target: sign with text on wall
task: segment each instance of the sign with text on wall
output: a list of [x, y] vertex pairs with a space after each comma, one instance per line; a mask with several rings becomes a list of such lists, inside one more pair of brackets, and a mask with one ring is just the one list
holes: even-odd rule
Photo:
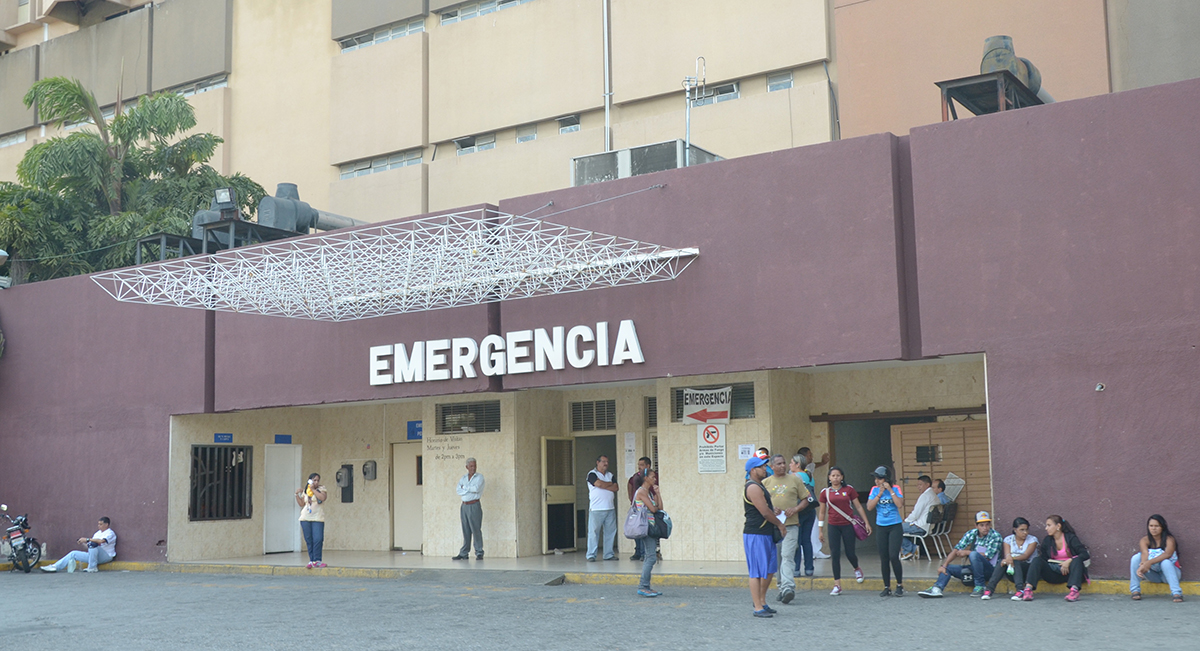
[[702, 424], [697, 426], [698, 440], [698, 471], [702, 474], [726, 472], [726, 426], [722, 424]]
[[683, 403], [682, 422], [686, 424], [708, 424], [713, 423], [728, 424], [732, 401], [732, 386], [718, 389], [706, 390], [683, 389]]
[[407, 421], [407, 440], [423, 440], [423, 421]]

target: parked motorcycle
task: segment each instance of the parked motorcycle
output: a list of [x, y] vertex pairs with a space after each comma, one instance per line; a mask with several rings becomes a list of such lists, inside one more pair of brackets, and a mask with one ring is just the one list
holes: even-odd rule
[[41, 559], [41, 544], [34, 538], [27, 536], [30, 527], [26, 513], [14, 519], [7, 514], [8, 506], [0, 503], [0, 514], [12, 524], [5, 531], [3, 539], [8, 542], [10, 549], [8, 559], [12, 564], [12, 571], [20, 570], [28, 574], [35, 567]]

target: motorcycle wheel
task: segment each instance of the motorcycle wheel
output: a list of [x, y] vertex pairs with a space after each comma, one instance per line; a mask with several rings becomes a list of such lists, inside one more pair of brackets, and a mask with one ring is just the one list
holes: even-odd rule
[[31, 569], [37, 567], [42, 555], [40, 544], [36, 539], [29, 538], [27, 542], [27, 555], [29, 559], [29, 565]]
[[31, 569], [26, 549], [23, 548], [14, 552], [14, 565], [20, 569], [25, 573], [29, 573]]

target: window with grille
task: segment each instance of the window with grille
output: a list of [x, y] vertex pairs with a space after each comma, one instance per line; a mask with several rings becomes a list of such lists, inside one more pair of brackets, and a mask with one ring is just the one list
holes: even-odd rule
[[[730, 419], [746, 419], [755, 417], [755, 394], [753, 382], [739, 383], [691, 387], [686, 387], [695, 390], [705, 390], [718, 389], [732, 385], [732, 401]], [[683, 406], [683, 393], [685, 386], [672, 389], [672, 422], [682, 422]]]
[[567, 486], [575, 483], [572, 477], [573, 471], [573, 440], [567, 439], [545, 439], [545, 458], [546, 484], [552, 486]]
[[559, 125], [560, 134], [563, 134], [580, 131], [580, 116], [577, 114], [561, 117], [556, 119]]
[[465, 137], [454, 140], [457, 151], [457, 155], [465, 155], [481, 151], [489, 150], [495, 148], [495, 133], [485, 134]]
[[252, 446], [197, 445], [192, 447], [189, 501], [189, 521], [200, 521], [251, 518], [251, 488]]
[[652, 450], [651, 451], [652, 468], [656, 469], [656, 472], [660, 472], [659, 467], [658, 440], [658, 436], [656, 435], [651, 437]]
[[657, 396], [649, 396], [645, 398], [646, 420], [646, 428], [657, 428]]
[[501, 428], [500, 423], [500, 401], [489, 401], [487, 402], [447, 404], [437, 405], [437, 434], [446, 434], [482, 432], [499, 432]]
[[602, 400], [589, 402], [571, 402], [571, 431], [616, 430], [615, 400]]
[[500, 10], [512, 7], [532, 1], [533, 0], [482, 0], [484, 1], [466, 3], [441, 11], [441, 25], [447, 25], [496, 12]]
[[941, 452], [940, 445], [934, 445], [920, 446], [916, 446], [916, 462], [921, 464], [930, 463], [936, 463], [941, 461]]

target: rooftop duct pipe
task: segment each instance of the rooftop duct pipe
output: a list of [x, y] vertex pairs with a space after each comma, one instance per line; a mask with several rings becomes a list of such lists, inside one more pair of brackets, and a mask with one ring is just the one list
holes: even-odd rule
[[1016, 57], [1011, 36], [997, 35], [985, 39], [984, 53], [980, 66], [980, 73], [984, 74], [1007, 69], [1044, 103], [1054, 103], [1054, 98], [1042, 88], [1042, 80], [1040, 72], [1028, 59]]
[[312, 208], [309, 204], [300, 200], [297, 185], [292, 183], [278, 183], [275, 197], [264, 197], [258, 205], [257, 220], [259, 225], [285, 230], [305, 233], [312, 228], [319, 230], [329, 230], [366, 225], [366, 222]]

